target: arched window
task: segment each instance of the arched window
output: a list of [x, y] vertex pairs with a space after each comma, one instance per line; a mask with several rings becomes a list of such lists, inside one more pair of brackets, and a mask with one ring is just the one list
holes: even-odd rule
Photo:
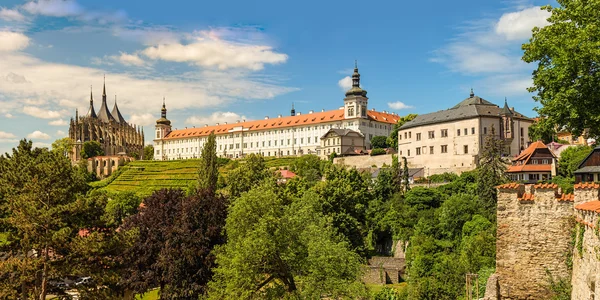
[[354, 116], [354, 107], [348, 107], [348, 116]]

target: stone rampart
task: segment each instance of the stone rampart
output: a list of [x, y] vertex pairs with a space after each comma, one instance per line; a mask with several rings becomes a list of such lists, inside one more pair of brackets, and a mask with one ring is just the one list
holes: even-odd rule
[[575, 219], [577, 223], [575, 234], [575, 243], [573, 253], [573, 272], [571, 281], [572, 285], [572, 292], [571, 299], [599, 299], [596, 295], [600, 295], [600, 242], [598, 230], [600, 209], [599, 192], [600, 184], [575, 184]]
[[549, 273], [553, 278], [569, 280], [571, 273], [567, 265], [567, 254], [571, 249], [571, 229], [573, 225], [573, 195], [566, 195], [561, 193], [557, 185], [553, 184], [546, 184], [526, 185], [513, 183], [498, 186], [496, 272], [501, 299], [548, 299], [550, 295], [548, 284]]
[[405, 258], [383, 257], [372, 257], [368, 262], [366, 271], [363, 277], [363, 282], [371, 284], [390, 284], [402, 282], [402, 277], [405, 272]]

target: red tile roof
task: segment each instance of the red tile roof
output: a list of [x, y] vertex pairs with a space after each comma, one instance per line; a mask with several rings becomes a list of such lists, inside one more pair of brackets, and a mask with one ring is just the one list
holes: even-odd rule
[[513, 159], [513, 162], [521, 162], [515, 165], [511, 165], [508, 169], [507, 172], [511, 173], [516, 172], [551, 172], [552, 164], [539, 164], [535, 165], [531, 164], [528, 164], [528, 162], [531, 157], [537, 149], [547, 149], [547, 147], [544, 143], [540, 141], [536, 141], [530, 145], [527, 149], [523, 150], [520, 154]]
[[[250, 131], [284, 128], [293, 126], [317, 124], [327, 122], [344, 120], [344, 110], [339, 109], [329, 111], [312, 113], [293, 116], [285, 116], [285, 117], [243, 122], [230, 124], [223, 124], [204, 127], [181, 129], [171, 131], [164, 139], [178, 139], [188, 137], [208, 136], [213, 130], [217, 135], [226, 133], [236, 127], [242, 126]], [[400, 116], [371, 110], [366, 112], [369, 119], [375, 121], [391, 124], [395, 124], [400, 118]]]
[[562, 194], [561, 196], [556, 199], [559, 201], [566, 201], [573, 202], [574, 200], [574, 194]]
[[584, 183], [579, 183], [574, 185], [574, 188], [577, 189], [596, 189], [600, 188], [600, 184], [596, 183], [586, 182], [582, 182]]
[[591, 201], [579, 204], [575, 206], [575, 209], [579, 210], [590, 211], [598, 213], [600, 213], [600, 201], [596, 200], [595, 201]]
[[297, 176], [296, 174], [288, 170], [278, 170], [278, 173], [280, 173], [282, 177], [287, 179], [292, 178]]
[[496, 187], [499, 189], [516, 189], [520, 187], [522, 185], [518, 183], [505, 183], [507, 184], [503, 184]]
[[536, 184], [535, 183], [534, 188], [539, 189], [554, 189], [558, 188], [558, 185], [553, 183], [543, 183], [541, 184]]
[[521, 196], [523, 197], [518, 198], [518, 200], [525, 201], [533, 201], [535, 198], [534, 194], [529, 193], [525, 193]]
[[578, 217], [576, 217], [576, 222], [578, 222], [579, 223], [595, 229], [596, 228], [595, 224], [590, 223], [585, 221], [582, 219]]

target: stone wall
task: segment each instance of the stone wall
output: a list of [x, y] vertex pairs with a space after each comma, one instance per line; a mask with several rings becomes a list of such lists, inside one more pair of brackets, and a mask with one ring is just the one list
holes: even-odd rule
[[405, 272], [405, 258], [383, 257], [372, 257], [368, 262], [367, 268], [363, 277], [363, 282], [371, 284], [392, 284], [401, 282]]
[[364, 155], [352, 156], [340, 157], [334, 158], [334, 164], [343, 164], [351, 167], [353, 166], [357, 168], [369, 168], [375, 165], [380, 168], [385, 164], [391, 167], [392, 163], [392, 154], [388, 154], [384, 155], [378, 155], [374, 156]]
[[539, 184], [525, 186], [521, 184], [512, 183], [503, 185], [498, 187], [496, 273], [500, 291], [501, 299], [547, 299], [550, 295], [548, 288], [548, 272], [556, 279], [567, 279], [571, 277], [571, 273], [566, 263], [567, 254], [571, 249], [571, 229], [574, 225], [573, 218], [573, 195], [565, 195], [561, 194], [557, 185], [553, 184]]
[[[598, 294], [600, 297], [600, 241], [598, 233], [598, 222], [600, 210], [600, 201], [598, 201], [598, 184], [578, 184], [575, 190], [575, 198], [577, 202], [575, 208], [575, 218], [577, 225], [575, 236], [575, 242], [573, 254], [572, 292], [571, 299], [598, 299]], [[583, 199], [588, 201], [577, 201]]]

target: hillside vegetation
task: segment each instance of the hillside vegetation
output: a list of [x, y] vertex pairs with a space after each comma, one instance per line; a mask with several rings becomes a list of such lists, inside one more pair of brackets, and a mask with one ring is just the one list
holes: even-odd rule
[[[198, 159], [190, 159], [186, 160], [162, 161], [134, 161], [122, 167], [112, 175], [104, 180], [92, 183], [92, 186], [103, 189], [110, 192], [117, 192], [130, 191], [142, 196], [149, 196], [153, 191], [165, 188], [180, 188], [185, 189], [189, 186], [197, 181], [199, 161]], [[265, 163], [266, 167], [271, 168], [289, 166], [295, 161], [296, 157], [288, 157], [284, 158], [265, 158]], [[220, 167], [220, 174], [226, 178], [228, 171], [234, 168], [240, 163], [244, 163], [244, 160], [230, 161]]]

